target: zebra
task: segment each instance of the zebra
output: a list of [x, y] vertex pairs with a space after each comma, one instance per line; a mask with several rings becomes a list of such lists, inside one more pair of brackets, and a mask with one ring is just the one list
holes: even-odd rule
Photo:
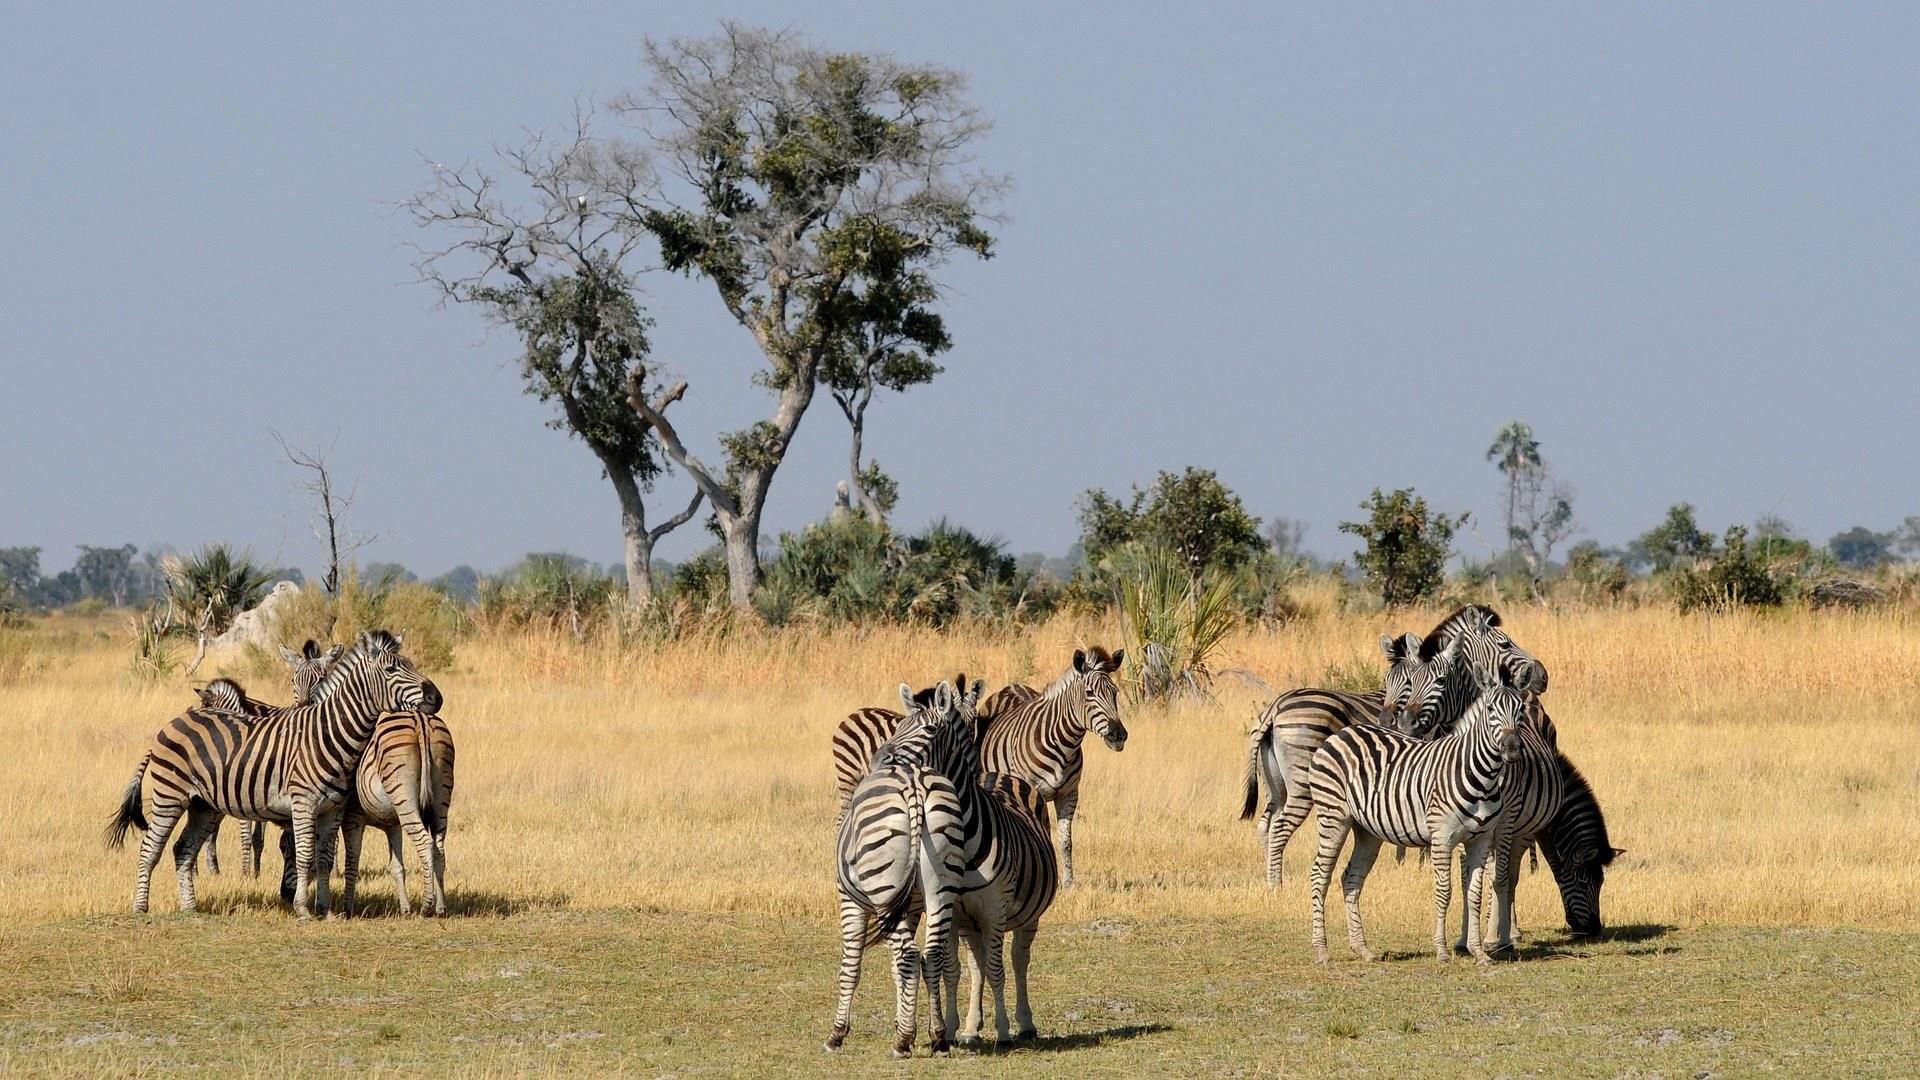
[[[415, 708], [436, 712], [442, 700], [438, 689], [402, 654], [402, 640], [385, 630], [361, 633], [352, 651], [332, 666], [314, 688], [314, 703], [270, 711], [255, 720], [208, 708], [191, 709], [160, 730], [127, 786], [105, 833], [110, 847], [120, 847], [130, 827], [144, 830], [134, 907], [135, 914], [147, 911], [151, 873], [169, 836], [184, 815], [188, 824], [174, 850], [182, 910], [195, 910], [193, 871], [198, 849], [222, 814], [253, 820], [292, 821], [297, 862], [295, 913], [302, 921], [310, 918], [308, 887], [315, 885], [315, 909], [327, 909], [328, 887], [324, 861], [316, 883], [314, 877], [315, 840], [335, 828], [361, 754], [381, 711]], [[143, 787], [151, 787], [152, 818], [143, 813]]]
[[[838, 1006], [825, 1050], [837, 1051], [850, 1031], [852, 1005], [866, 948], [883, 940], [889, 943], [896, 1000], [894, 1057], [910, 1057], [916, 1033], [918, 987], [924, 978], [932, 1000], [934, 1052], [947, 1050], [949, 1033], [940, 999], [945, 980], [945, 946], [950, 943], [953, 919], [951, 895], [946, 892], [932, 837], [960, 823], [959, 790], [974, 787], [977, 765], [958, 780], [932, 771], [932, 742], [943, 734], [948, 743], [974, 741], [958, 699], [967, 697], [943, 681], [921, 702], [906, 683], [899, 687], [905, 718], [875, 753], [869, 771], [856, 786], [837, 830], [837, 876], [842, 955], [838, 978]], [[921, 911], [931, 908], [925, 958], [914, 942]]]
[[1511, 764], [1521, 757], [1527, 700], [1522, 692], [1504, 684], [1491, 654], [1477, 660], [1472, 672], [1482, 692], [1451, 734], [1425, 741], [1368, 723], [1334, 732], [1314, 755], [1310, 777], [1311, 798], [1319, 816], [1319, 842], [1312, 868], [1312, 941], [1318, 961], [1326, 963], [1325, 895], [1335, 860], [1350, 831], [1354, 836], [1354, 849], [1342, 878], [1351, 948], [1364, 959], [1374, 958], [1366, 944], [1358, 907], [1359, 896], [1382, 842], [1427, 848], [1435, 873], [1435, 952], [1442, 962], [1451, 957], [1446, 938], [1446, 916], [1451, 894], [1453, 847], [1464, 845], [1463, 860], [1474, 884], [1465, 897], [1470, 928], [1468, 946], [1478, 962], [1490, 962], [1479, 935], [1480, 871], [1489, 851], [1502, 843], [1509, 812]]
[[[1016, 685], [1005, 687], [980, 704], [980, 756], [984, 770], [1025, 778], [1055, 808], [1062, 887], [1073, 885], [1072, 826], [1083, 768], [1082, 741], [1089, 729], [1099, 734], [1110, 750], [1122, 751], [1129, 735], [1119, 716], [1117, 687], [1112, 677], [1124, 664], [1125, 650], [1111, 652], [1097, 646], [1074, 652], [1070, 668], [1043, 692]], [[887, 710], [863, 709], [844, 720], [834, 736], [836, 776], [844, 818], [851, 792], [864, 772], [850, 772], [870, 762], [882, 724]]]
[[387, 839], [400, 913], [410, 914], [402, 841], [403, 830], [413, 841], [427, 875], [423, 892], [422, 913], [446, 914], [444, 878], [446, 825], [454, 784], [455, 747], [449, 728], [437, 714], [410, 711], [382, 713], [355, 773], [354, 790], [343, 813], [341, 835], [344, 842], [344, 909], [353, 912], [363, 833], [369, 823], [381, 829]]
[[[1315, 751], [1334, 733], [1354, 725], [1389, 719], [1385, 692], [1355, 693], [1309, 688], [1284, 692], [1263, 710], [1250, 733], [1249, 756], [1241, 820], [1251, 819], [1260, 805], [1258, 792], [1263, 783], [1269, 795], [1264, 814], [1268, 885], [1279, 886], [1285, 847], [1309, 813], [1308, 776]], [[1433, 660], [1453, 646], [1453, 672], [1460, 672], [1463, 665], [1491, 658], [1514, 686], [1538, 694], [1547, 688], [1546, 666], [1518, 646], [1502, 629], [1499, 614], [1484, 605], [1469, 604], [1451, 613], [1420, 641], [1418, 653], [1408, 653], [1409, 640], [1382, 636], [1382, 648], [1391, 664]], [[1429, 732], [1458, 717], [1441, 715], [1435, 707]], [[1446, 702], [1447, 707], [1466, 707], [1455, 697]]]
[[[326, 669], [342, 655], [346, 646], [335, 644], [323, 655], [314, 639], [308, 639], [299, 652], [279, 645], [280, 656], [289, 667], [293, 691], [292, 706], [307, 704], [311, 700], [313, 689]], [[231, 679], [217, 679], [198, 692], [203, 705], [257, 719], [275, 707], [247, 696], [243, 688]], [[263, 848], [264, 824], [261, 820], [242, 823], [240, 838], [243, 877], [254, 878], [259, 876]], [[219, 873], [217, 847], [219, 831], [225, 816], [215, 822], [206, 842], [207, 863], [210, 872]], [[291, 900], [290, 882], [284, 897]]]

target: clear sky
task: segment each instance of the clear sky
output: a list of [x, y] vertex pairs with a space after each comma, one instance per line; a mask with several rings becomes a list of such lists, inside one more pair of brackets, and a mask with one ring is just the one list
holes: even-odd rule
[[[1482, 454], [1500, 422], [1524, 417], [1577, 492], [1583, 535], [1619, 543], [1690, 499], [1710, 530], [1775, 510], [1817, 540], [1857, 522], [1883, 528], [1920, 509], [1914, 459], [1920, 325], [1920, 10], [1911, 6], [1451, 5], [1022, 5], [811, 5], [805, 28], [834, 47], [887, 50], [969, 71], [975, 100], [998, 122], [985, 161], [1015, 178], [997, 258], [951, 272], [949, 372], [931, 387], [875, 405], [868, 444], [904, 489], [897, 520], [911, 528], [942, 512], [1024, 550], [1064, 551], [1076, 534], [1071, 500], [1090, 485], [1116, 489], [1189, 464], [1215, 468], [1257, 513], [1306, 519], [1309, 549], [1346, 554], [1337, 525], [1373, 487], [1415, 486], [1441, 509], [1479, 511], [1487, 539], [1499, 479]], [[393, 537], [363, 555], [433, 574], [461, 562], [494, 569], [533, 549], [619, 559], [616, 503], [585, 448], [544, 427], [545, 407], [521, 394], [510, 338], [409, 283], [408, 225], [382, 208], [427, 179], [415, 151], [448, 161], [484, 154], [487, 139], [565, 122], [574, 99], [639, 85], [641, 37], [709, 33], [722, 15], [784, 25], [786, 4], [193, 6], [36, 5], [9, 11], [0, 63], [0, 545], [41, 544], [46, 569], [69, 566], [76, 544], [230, 541], [311, 569], [304, 510], [266, 427], [305, 443], [336, 439], [337, 466], [363, 478], [359, 523]], [[753, 345], [701, 283], [649, 280], [658, 356], [692, 381], [679, 423], [711, 461], [714, 432], [764, 416]], [[769, 534], [825, 512], [845, 457], [845, 421], [820, 399], [776, 483]], [[661, 548], [672, 559], [707, 541], [690, 526]], [[661, 491], [677, 507], [690, 489], [676, 476]]]

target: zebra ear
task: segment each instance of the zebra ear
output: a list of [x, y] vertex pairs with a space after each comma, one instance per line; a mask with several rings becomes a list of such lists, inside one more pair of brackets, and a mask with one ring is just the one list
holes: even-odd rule
[[1461, 636], [1455, 636], [1448, 639], [1447, 643], [1439, 653], [1437, 658], [1443, 666], [1450, 667], [1455, 663], [1458, 657], [1461, 641]]
[[935, 688], [934, 697], [934, 710], [940, 717], [944, 718], [952, 712], [954, 705], [954, 695], [952, 685], [943, 681]]
[[[1483, 693], [1496, 689], [1502, 684], [1498, 663], [1493, 657], [1470, 659], [1471, 670], [1476, 683]], [[1457, 638], [1453, 644], [1457, 644]]]
[[899, 693], [904, 710], [910, 714], [917, 710], [918, 706], [914, 699], [914, 693], [910, 685], [904, 682], [899, 685]]
[[1120, 671], [1124, 661], [1125, 653], [1125, 649], [1114, 651], [1110, 656], [1108, 670], [1114, 672]]
[[345, 646], [342, 644], [334, 644], [325, 655], [324, 659], [326, 663], [331, 664], [338, 661], [345, 651]]
[[1086, 654], [1084, 650], [1076, 649], [1072, 657], [1073, 669], [1075, 672], [1084, 674], [1086, 670]]
[[1397, 639], [1389, 634], [1382, 634], [1380, 638], [1380, 645], [1384, 658], [1391, 662], [1401, 660], [1403, 644], [1402, 639]]
[[[284, 662], [291, 666], [298, 665], [303, 659], [302, 653], [298, 653], [284, 645], [280, 645], [277, 650]], [[311, 645], [311, 641], [307, 644]]]

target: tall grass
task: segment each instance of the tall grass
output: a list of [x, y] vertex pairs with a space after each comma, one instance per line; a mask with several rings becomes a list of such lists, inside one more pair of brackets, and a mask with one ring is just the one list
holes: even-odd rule
[[[888, 702], [898, 682], [924, 683], [963, 668], [995, 683], [1056, 677], [1079, 645], [1120, 643], [1114, 620], [1063, 616], [1031, 628], [887, 626], [770, 630], [743, 623], [666, 642], [574, 637], [565, 627], [478, 628], [455, 645], [451, 667], [435, 674], [461, 754], [447, 865], [451, 888], [566, 908], [626, 907], [713, 912], [748, 911], [816, 921], [830, 941], [833, 919], [831, 730], [852, 707]], [[1667, 607], [1575, 612], [1508, 606], [1506, 627], [1553, 671], [1550, 707], [1564, 747], [1594, 783], [1624, 855], [1607, 878], [1606, 917], [1616, 923], [1920, 926], [1920, 853], [1904, 841], [1920, 791], [1920, 670], [1911, 658], [1919, 627], [1910, 609], [1680, 616]], [[1307, 842], [1293, 845], [1281, 889], [1268, 891], [1252, 831], [1237, 820], [1248, 716], [1274, 692], [1376, 664], [1378, 636], [1431, 627], [1440, 608], [1381, 615], [1343, 610], [1334, 593], [1299, 590], [1300, 617], [1281, 626], [1241, 624], [1218, 643], [1213, 662], [1252, 672], [1272, 690], [1218, 678], [1213, 701], [1126, 708], [1131, 738], [1123, 754], [1089, 740], [1076, 845], [1082, 884], [1061, 896], [1053, 920], [1250, 914], [1273, 925], [1275, 949], [1305, 948]], [[0, 681], [0, 816], [35, 841], [0, 845], [0, 925], [124, 911], [131, 893], [132, 857], [99, 849], [99, 825], [157, 727], [193, 699], [179, 675], [147, 685], [124, 679], [125, 645], [107, 616], [90, 623], [48, 617], [27, 630], [31, 660]], [[1377, 869], [1367, 894], [1369, 927], [1383, 948], [1419, 949], [1430, 932], [1430, 877], [1411, 863]], [[1522, 881], [1518, 905], [1522, 926], [1559, 923], [1556, 895], [1544, 872]], [[204, 902], [267, 894], [269, 887], [230, 876], [202, 880]], [[242, 659], [214, 655], [198, 678], [234, 670]], [[167, 908], [165, 869], [155, 895]]]

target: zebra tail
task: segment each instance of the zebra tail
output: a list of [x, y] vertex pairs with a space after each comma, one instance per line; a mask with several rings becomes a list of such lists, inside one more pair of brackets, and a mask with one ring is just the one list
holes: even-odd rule
[[132, 827], [144, 832], [148, 830], [148, 825], [143, 812], [141, 795], [142, 780], [152, 757], [150, 753], [143, 757], [124, 792], [119, 806], [105, 829], [105, 841], [108, 849], [119, 849], [123, 845], [126, 834]]
[[870, 921], [864, 945], [869, 948], [886, 939], [901, 925], [911, 908], [915, 884], [919, 880], [921, 836], [925, 828], [925, 813], [917, 778], [911, 778], [904, 786], [908, 802], [908, 877], [897, 895], [877, 917]]
[[431, 827], [437, 824], [434, 820], [434, 764], [428, 722], [425, 713], [415, 713], [414, 732], [416, 738], [420, 763], [419, 770], [419, 789], [417, 804], [423, 821]]
[[1259, 790], [1258, 765], [1260, 749], [1264, 732], [1256, 731], [1251, 741], [1245, 777], [1245, 792], [1243, 806], [1239, 816], [1240, 820], [1249, 820], [1254, 816], [1258, 803]]
[[1530, 873], [1534, 874], [1538, 874], [1538, 847], [1537, 842], [1530, 842], [1528, 846], [1528, 850], [1530, 866]]

